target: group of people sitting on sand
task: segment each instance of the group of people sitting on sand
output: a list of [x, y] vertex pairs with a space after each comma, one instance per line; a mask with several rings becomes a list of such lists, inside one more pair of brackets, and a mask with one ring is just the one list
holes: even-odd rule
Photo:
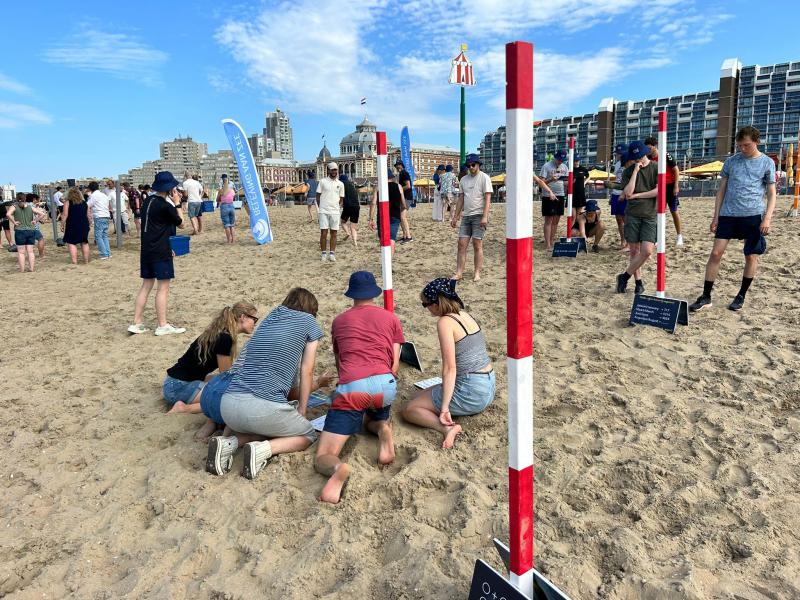
[[[395, 454], [391, 423], [392, 407], [396, 399], [401, 347], [405, 340], [398, 316], [375, 303], [382, 292], [371, 272], [359, 271], [352, 274], [345, 295], [352, 300], [352, 307], [334, 318], [331, 329], [332, 345], [338, 374], [313, 377], [318, 346], [324, 334], [317, 321], [318, 301], [310, 291], [298, 287], [290, 290], [284, 301], [259, 322], [256, 306], [243, 301], [224, 308], [168, 372], [163, 384], [163, 395], [172, 412], [202, 413], [208, 418], [197, 437], [209, 438], [206, 470], [220, 476], [231, 470], [235, 451], [243, 447], [244, 461], [242, 475], [253, 480], [274, 455], [305, 450], [318, 439], [314, 428], [306, 416], [311, 393], [337, 380], [315, 454], [314, 469], [327, 478], [319, 500], [337, 504], [350, 474], [350, 466], [339, 459], [346, 441], [364, 428], [379, 438], [378, 465], [392, 464]], [[437, 319], [437, 331], [442, 357], [442, 383], [417, 392], [400, 411], [405, 421], [441, 432], [443, 448], [451, 448], [462, 428], [453, 418], [483, 412], [495, 398], [495, 376], [483, 333], [477, 321], [465, 311], [454, 280], [438, 278], [425, 285], [420, 296], [422, 308]], [[239, 334], [252, 335], [239, 353], [237, 339]], [[224, 426], [222, 435], [211, 435]]]

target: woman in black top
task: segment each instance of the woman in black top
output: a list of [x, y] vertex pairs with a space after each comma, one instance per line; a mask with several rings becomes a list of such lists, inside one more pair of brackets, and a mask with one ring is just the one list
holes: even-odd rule
[[[256, 306], [247, 302], [239, 302], [231, 306], [225, 306], [202, 334], [194, 340], [182, 357], [168, 370], [162, 388], [164, 400], [170, 408], [169, 413], [201, 413], [200, 398], [207, 377], [215, 371], [224, 372], [230, 368], [238, 352], [237, 338], [240, 333], [251, 334], [258, 320]], [[198, 432], [198, 437], [205, 438], [213, 432], [215, 426], [211, 421]]]
[[346, 175], [342, 175], [338, 178], [344, 184], [345, 194], [343, 202], [343, 210], [341, 214], [341, 226], [345, 235], [340, 239], [346, 240], [348, 236], [352, 238], [354, 246], [358, 248], [357, 237], [357, 226], [359, 219], [360, 207], [358, 199], [358, 194], [354, 184]]
[[[403, 211], [407, 211], [402, 189], [396, 181], [394, 171], [390, 167], [387, 174], [388, 178], [388, 188], [389, 222], [391, 253], [393, 258], [395, 247], [395, 239], [401, 223], [401, 219]], [[369, 225], [370, 229], [376, 229], [376, 223], [373, 217], [378, 203], [378, 191], [376, 190], [373, 195], [372, 201], [370, 207]], [[380, 209], [377, 212], [378, 222], [378, 234], [380, 238]]]

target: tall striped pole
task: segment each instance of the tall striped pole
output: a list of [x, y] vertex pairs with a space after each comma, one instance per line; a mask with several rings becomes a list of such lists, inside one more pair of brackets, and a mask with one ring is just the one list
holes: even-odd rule
[[383, 287], [384, 308], [393, 312], [393, 290], [391, 256], [390, 232], [388, 196], [388, 161], [387, 156], [386, 133], [380, 131], [376, 133], [378, 180], [378, 195], [379, 231], [381, 250], [381, 260]]
[[657, 269], [656, 296], [661, 298], [665, 297], [666, 268], [665, 253], [665, 239], [666, 223], [665, 219], [666, 205], [666, 183], [667, 129], [667, 114], [664, 110], [658, 113], [658, 147], [659, 151], [658, 158], [657, 203]]
[[507, 194], [506, 214], [507, 344], [509, 447], [509, 490], [510, 582], [528, 597], [533, 597], [534, 483], [533, 456], [533, 289], [532, 283], [533, 205], [533, 45], [527, 42], [515, 42], [506, 44]]
[[797, 159], [795, 163], [794, 192], [794, 196], [793, 205], [790, 213], [792, 217], [798, 217], [798, 206], [800, 198], [800, 129], [798, 133], [797, 155]]
[[568, 242], [571, 241], [571, 233], [573, 221], [573, 194], [574, 162], [575, 144], [574, 137], [570, 136], [569, 141], [568, 164], [568, 181], [567, 204], [567, 228], [566, 237]]

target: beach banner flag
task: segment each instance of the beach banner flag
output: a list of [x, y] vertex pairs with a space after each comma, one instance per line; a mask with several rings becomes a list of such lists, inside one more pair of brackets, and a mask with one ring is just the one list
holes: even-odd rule
[[256, 242], [260, 244], [271, 242], [273, 238], [266, 206], [261, 185], [258, 176], [251, 150], [244, 132], [239, 124], [231, 119], [223, 119], [222, 123], [237, 164], [241, 182], [244, 190], [249, 209], [252, 234]]
[[401, 135], [401, 160], [409, 174], [412, 184], [412, 197], [416, 199], [416, 190], [413, 186], [413, 183], [416, 179], [413, 164], [411, 160], [410, 139], [408, 128], [406, 125], [402, 130]]

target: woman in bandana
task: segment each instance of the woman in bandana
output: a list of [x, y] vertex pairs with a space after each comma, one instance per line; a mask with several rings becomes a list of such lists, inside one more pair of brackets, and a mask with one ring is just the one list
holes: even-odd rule
[[484, 334], [476, 320], [464, 310], [464, 304], [455, 290], [456, 281], [440, 277], [426, 285], [421, 294], [422, 305], [433, 316], [438, 317], [437, 329], [442, 355], [442, 384], [420, 391], [403, 409], [402, 414], [408, 422], [437, 430], [443, 435], [443, 449], [452, 448], [456, 437], [462, 431], [462, 427], [454, 422], [452, 417], [479, 414], [493, 401], [495, 392], [495, 376], [490, 358], [487, 353]]

